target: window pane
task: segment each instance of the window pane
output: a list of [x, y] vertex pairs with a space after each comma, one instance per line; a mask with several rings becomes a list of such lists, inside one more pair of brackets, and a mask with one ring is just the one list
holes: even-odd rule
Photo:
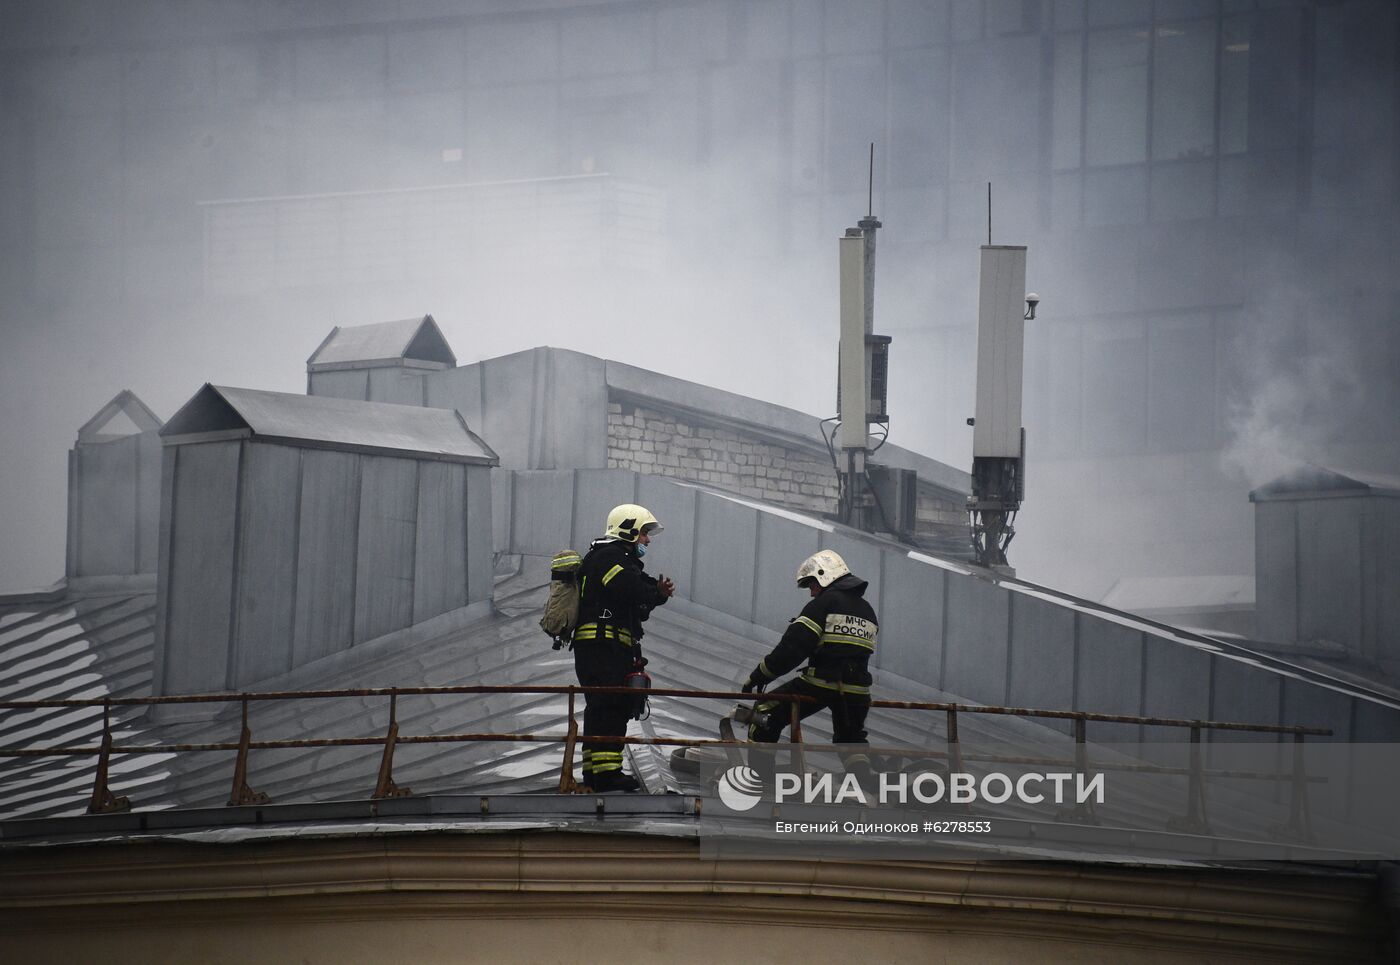
[[947, 48], [940, 47], [930, 50], [892, 55], [890, 75], [890, 138], [886, 165], [891, 186], [941, 184], [946, 181], [948, 168], [948, 91]]
[[825, 33], [827, 54], [877, 50], [883, 46], [884, 27], [882, 6], [878, 4], [850, 4], [840, 0], [825, 0]]
[[889, 29], [889, 46], [893, 48], [923, 46], [935, 43], [945, 43], [949, 40], [948, 19], [949, 0], [890, 0], [887, 10]]
[[801, 193], [817, 191], [821, 185], [821, 149], [823, 133], [823, 113], [821, 71], [820, 62], [795, 62], [793, 69], [791, 122], [792, 158], [792, 190]]
[[1146, 168], [1142, 166], [1091, 171], [1085, 174], [1084, 219], [1087, 225], [1106, 225], [1140, 223], [1146, 219]]
[[1052, 227], [1058, 231], [1076, 228], [1080, 225], [1082, 188], [1079, 174], [1057, 174], [1053, 176], [1051, 187], [1051, 217]]
[[1024, 35], [955, 47], [952, 56], [952, 169], [954, 178], [981, 179], [1010, 170], [1033, 170], [1041, 163], [1039, 92], [1042, 55], [1039, 36]]
[[1220, 151], [1227, 154], [1244, 152], [1248, 146], [1248, 123], [1250, 36], [1249, 18], [1236, 17], [1224, 20], [1221, 39], [1220, 116]]
[[[892, 244], [898, 245], [938, 241], [943, 238], [945, 217], [944, 204], [945, 189], [941, 185], [937, 187], [907, 190], [891, 190], [885, 198], [885, 210], [895, 213], [894, 219], [885, 221], [884, 236]], [[877, 197], [877, 206], [881, 203]]]
[[1027, 3], [1022, 0], [986, 0], [985, 15], [987, 37], [1028, 32], [1038, 32], [1040, 24], [1040, 12], [1039, 3]]
[[1159, 26], [1155, 32], [1155, 56], [1153, 90], [1153, 158], [1158, 160], [1205, 156], [1212, 153], [1214, 137], [1215, 55], [1215, 32], [1213, 22], [1199, 21]]
[[461, 87], [463, 80], [463, 39], [459, 30], [439, 29], [435, 30], [391, 33], [388, 40], [388, 87], [393, 92], [420, 92], [450, 90]]
[[1111, 323], [1086, 324], [1084, 345], [1083, 448], [1087, 453], [1122, 453], [1140, 451], [1145, 439], [1147, 370], [1146, 361], [1146, 340], [1141, 321], [1116, 320]]
[[738, 43], [744, 56], [751, 59], [779, 58], [787, 55], [789, 48], [788, 6], [780, 0], [750, 0], [750, 2], [735, 8], [732, 31], [739, 36]]
[[1081, 412], [1083, 349], [1078, 325], [1057, 323], [1053, 328], [1046, 326], [1051, 335], [1047, 340], [1049, 361], [1047, 404], [1043, 442], [1038, 438], [1031, 444], [1044, 446], [1046, 454], [1071, 454], [1079, 448]]
[[1142, 22], [1151, 18], [1151, 0], [1089, 0], [1088, 13], [1090, 26], [1120, 24]]
[[1053, 15], [1056, 30], [1077, 30], [1082, 28], [1084, 17], [1084, 0], [1054, 0]]
[[1081, 147], [1082, 73], [1083, 60], [1081, 34], [1058, 35], [1055, 40], [1054, 57], [1052, 142], [1052, 163], [1056, 170], [1079, 167]]
[[1086, 131], [1086, 159], [1089, 164], [1118, 164], [1144, 161], [1146, 153], [1146, 114], [1148, 45], [1146, 31], [1125, 31], [1092, 32], [1088, 39], [1088, 89]]
[[1249, 213], [1249, 170], [1247, 157], [1237, 155], [1223, 158], [1219, 161], [1218, 211], [1221, 216], [1236, 216]]
[[1215, 165], [1209, 160], [1154, 164], [1151, 179], [1151, 220], [1156, 221], [1168, 221], [1210, 217], [1214, 212]]
[[983, 13], [981, 0], [953, 0], [952, 17], [952, 39], [957, 42], [980, 39], [982, 35]]
[[1195, 17], [1209, 17], [1215, 14], [1217, 6], [1216, 0], [1156, 0], [1156, 18], [1160, 20]]
[[629, 10], [621, 13], [602, 13], [561, 19], [561, 34], [560, 59], [562, 72], [566, 77], [597, 76], [646, 70], [652, 59], [652, 26], [650, 17]]
[[1203, 313], [1152, 319], [1149, 325], [1149, 444], [1152, 449], [1172, 451], [1209, 448], [1214, 445], [1216, 408], [1215, 341], [1210, 315]]
[[884, 130], [882, 105], [885, 101], [884, 68], [879, 57], [835, 60], [830, 62], [828, 78], [827, 139], [827, 187], [833, 191], [858, 191], [864, 196], [868, 176], [869, 142], [882, 142]]

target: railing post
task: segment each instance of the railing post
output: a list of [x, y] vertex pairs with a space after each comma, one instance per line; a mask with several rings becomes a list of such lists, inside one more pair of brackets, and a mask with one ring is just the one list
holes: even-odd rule
[[1289, 821], [1277, 830], [1281, 835], [1305, 842], [1312, 840], [1308, 794], [1308, 782], [1306, 772], [1304, 754], [1304, 734], [1295, 732], [1294, 737]]
[[[1076, 715], [1073, 719], [1073, 726], [1075, 745], [1075, 770], [1077, 775], [1082, 776], [1088, 772], [1087, 742], [1087, 719], [1081, 715]], [[1061, 809], [1055, 816], [1057, 821], [1092, 825], [1100, 824], [1091, 799], [1068, 808]]]
[[[954, 703], [948, 707], [946, 713], [947, 735], [947, 756], [949, 776], [949, 787], [951, 788], [954, 774], [965, 772], [965, 765], [961, 750], [958, 721], [958, 705]], [[962, 804], [957, 806], [960, 811], [970, 812], [972, 807], [968, 804]]]
[[960, 741], [958, 729], [957, 704], [953, 704], [946, 710], [948, 756], [948, 761], [950, 774], [964, 771], [964, 764], [960, 748]]
[[576, 701], [575, 703], [576, 689], [570, 685], [568, 693], [568, 722], [559, 783], [559, 793], [579, 793], [579, 784], [573, 777], [573, 771], [574, 751], [578, 735], [578, 726], [575, 717]]
[[1201, 727], [1197, 724], [1192, 724], [1190, 731], [1190, 752], [1189, 775], [1187, 794], [1187, 812], [1183, 817], [1169, 820], [1167, 824], [1169, 828], [1187, 833], [1200, 834], [1210, 834], [1210, 829], [1206, 816], [1206, 807], [1201, 750]]
[[103, 699], [103, 732], [93, 791], [87, 811], [90, 814], [122, 812], [129, 811], [131, 807], [129, 798], [125, 796], [114, 796], [108, 786], [108, 774], [112, 743], [110, 723], [110, 699]]
[[268, 794], [252, 791], [247, 782], [247, 764], [251, 734], [248, 722], [248, 701], [245, 697], [242, 702], [242, 724], [230, 799], [227, 802], [229, 806], [241, 806], [263, 804], [270, 800]]
[[801, 712], [799, 700], [792, 699], [788, 701], [790, 712], [789, 742], [792, 755], [791, 765], [798, 774], [805, 773], [805, 757], [802, 745], [803, 741], [801, 726]]
[[398, 736], [398, 726], [396, 716], [397, 688], [392, 688], [390, 695], [390, 721], [384, 744], [384, 748], [375, 789], [371, 799], [375, 800], [410, 796], [411, 788], [397, 786], [392, 777], [393, 756]]

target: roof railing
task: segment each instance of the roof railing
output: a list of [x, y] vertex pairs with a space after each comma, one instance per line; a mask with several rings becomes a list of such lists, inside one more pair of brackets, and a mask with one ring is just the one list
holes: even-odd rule
[[[579, 733], [576, 703], [579, 694], [640, 695], [637, 689], [622, 687], [461, 685], [202, 694], [140, 697], [0, 701], [0, 710], [102, 707], [102, 740], [95, 746], [0, 747], [0, 757], [97, 756], [97, 763], [89, 815], [131, 810], [130, 798], [113, 794], [108, 777], [111, 756], [181, 752], [236, 751], [229, 806], [261, 805], [271, 799], [247, 784], [250, 750], [355, 746], [382, 746], [381, 760], [372, 799], [402, 797], [413, 793], [393, 780], [393, 758], [397, 745], [469, 742], [538, 742], [564, 745], [558, 788], [560, 793], [588, 792], [573, 777], [575, 750], [580, 742], [723, 748], [733, 762], [742, 762], [739, 750], [755, 744], [733, 739], [598, 736]], [[946, 759], [950, 770], [963, 771], [966, 761], [1051, 764], [1064, 762], [1043, 758], [964, 754], [958, 728], [960, 714], [999, 715], [1071, 721], [1075, 748], [1073, 768], [1079, 775], [1089, 772], [1087, 725], [1092, 722], [1189, 729], [1190, 757], [1188, 767], [1102, 762], [1099, 768], [1189, 776], [1185, 814], [1168, 822], [1171, 828], [1188, 833], [1209, 833], [1204, 788], [1205, 776], [1282, 780], [1290, 782], [1290, 818], [1278, 831], [1282, 836], [1305, 841], [1311, 838], [1308, 784], [1322, 779], [1307, 776], [1302, 746], [1306, 736], [1332, 736], [1327, 728], [951, 703], [871, 700], [873, 708], [945, 713], [946, 750], [864, 747], [871, 752], [907, 757]], [[557, 695], [568, 696], [566, 733], [464, 733], [401, 735], [396, 716], [400, 696], [476, 694]], [[342, 737], [253, 740], [247, 717], [251, 702], [386, 696], [389, 700], [389, 724], [384, 737]], [[118, 744], [113, 737], [112, 708], [234, 702], [241, 706], [241, 727], [237, 742]], [[1199, 749], [1203, 731], [1246, 732], [1292, 736], [1294, 749], [1289, 773], [1206, 769]], [[758, 695], [732, 692], [657, 688], [644, 691], [647, 697], [785, 702], [790, 712], [789, 746], [796, 768], [803, 769], [805, 751], [849, 750], [851, 745], [805, 743], [802, 738], [800, 704], [816, 698], [779, 691]], [[1091, 824], [1100, 823], [1090, 802], [1061, 812], [1056, 819]]]

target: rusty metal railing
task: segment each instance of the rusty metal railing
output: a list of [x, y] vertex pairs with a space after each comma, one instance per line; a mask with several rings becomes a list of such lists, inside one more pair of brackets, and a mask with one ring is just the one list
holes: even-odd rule
[[[397, 745], [469, 742], [538, 742], [564, 745], [558, 791], [571, 794], [583, 790], [572, 777], [575, 749], [581, 741], [630, 745], [753, 747], [746, 741], [669, 737], [622, 737], [579, 734], [576, 700], [580, 694], [638, 695], [635, 689], [620, 687], [462, 685], [203, 694], [150, 697], [18, 700], [0, 702], [0, 710], [102, 707], [102, 736], [99, 744], [35, 747], [0, 747], [0, 757], [96, 756], [98, 760], [88, 814], [131, 810], [130, 799], [112, 794], [107, 776], [113, 754], [153, 754], [179, 752], [236, 751], [230, 806], [267, 804], [269, 797], [248, 785], [248, 759], [251, 750], [381, 745], [382, 754], [372, 800], [406, 796], [412, 792], [393, 780], [393, 756]], [[966, 760], [1008, 763], [1060, 763], [1044, 759], [987, 755], [968, 758], [963, 752], [959, 729], [959, 714], [1001, 715], [1071, 721], [1075, 748], [1073, 767], [1081, 775], [1089, 771], [1087, 725], [1092, 722], [1189, 729], [1191, 747], [1188, 767], [1103, 763], [1102, 768], [1188, 775], [1187, 812], [1169, 826], [1193, 833], [1208, 832], [1204, 788], [1205, 775], [1290, 781], [1290, 820], [1278, 830], [1287, 836], [1305, 840], [1311, 837], [1307, 789], [1313, 780], [1306, 773], [1302, 748], [1306, 736], [1332, 736], [1331, 729], [1306, 727], [951, 703], [872, 700], [872, 708], [936, 712], [945, 714], [946, 750], [864, 747], [868, 751], [914, 758], [945, 759], [952, 770], [963, 771]], [[400, 696], [482, 694], [565, 695], [568, 701], [566, 733], [464, 733], [400, 735], [396, 716]], [[342, 737], [253, 740], [248, 721], [249, 704], [253, 702], [386, 696], [389, 700], [389, 725], [383, 737]], [[112, 708], [204, 703], [239, 703], [242, 723], [237, 742], [117, 744], [113, 738]], [[1288, 773], [1207, 770], [1199, 750], [1203, 730], [1262, 733], [1293, 737], [1292, 770]], [[795, 693], [763, 693], [761, 700], [787, 702], [790, 713], [789, 746], [798, 761], [805, 750], [849, 750], [852, 746], [803, 743], [800, 704], [815, 700]], [[648, 697], [753, 701], [758, 694], [657, 688], [646, 691]], [[1098, 823], [1091, 805], [1080, 805], [1060, 815], [1062, 820]]]

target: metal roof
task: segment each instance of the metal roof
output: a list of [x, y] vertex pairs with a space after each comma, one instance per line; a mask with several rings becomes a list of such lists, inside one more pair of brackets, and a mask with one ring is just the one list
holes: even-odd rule
[[174, 442], [215, 432], [244, 431], [264, 440], [328, 447], [376, 451], [490, 465], [499, 463], [495, 452], [467, 426], [457, 411], [219, 386], [206, 384], [175, 414], [160, 433], [164, 439]]
[[[529, 827], [596, 827], [591, 797], [556, 797], [561, 757], [558, 743], [399, 743], [394, 760], [394, 781], [414, 791], [413, 802], [382, 801], [366, 812], [380, 759], [377, 746], [255, 749], [250, 753], [247, 783], [272, 799], [255, 820], [308, 827], [337, 820], [336, 810], [360, 801], [352, 817], [378, 825], [396, 815], [425, 827], [487, 815]], [[147, 595], [0, 607], [0, 694], [9, 699], [142, 696], [151, 692], [154, 598]], [[364, 660], [338, 663], [315, 678], [322, 689], [473, 685], [550, 686], [573, 683], [573, 659], [567, 651], [553, 651], [537, 627], [549, 574], [547, 558], [506, 559], [495, 585], [494, 612], [474, 625]], [[52, 834], [191, 833], [250, 824], [251, 808], [226, 808], [235, 764], [231, 752], [183, 752], [114, 757], [109, 778], [112, 793], [131, 798], [133, 813], [89, 818], [74, 825], [11, 825], [4, 833], [18, 840]], [[649, 621], [645, 643], [656, 688], [729, 690], [774, 642], [730, 631], [692, 607], [687, 615], [662, 608]], [[400, 736], [454, 733], [563, 733], [567, 696], [508, 694], [402, 695], [396, 699]], [[713, 796], [715, 779], [729, 763], [720, 749], [692, 749], [679, 761], [669, 746], [631, 745], [630, 766], [650, 793], [632, 802], [608, 800], [608, 812], [634, 810], [652, 831], [693, 834], [694, 798]], [[389, 724], [389, 701], [380, 695], [251, 702], [249, 719], [252, 741], [384, 736]], [[93, 789], [93, 757], [0, 758], [0, 822], [83, 815]], [[230, 704], [215, 716], [192, 720], [114, 707], [115, 742], [146, 745], [217, 743], [238, 739], [239, 706]], [[0, 743], [9, 746], [97, 744], [101, 731], [101, 708], [45, 708], [0, 716]], [[1065, 729], [1014, 716], [998, 717], [960, 714], [959, 733], [963, 748], [1015, 746], [1026, 752], [1069, 760], [1074, 741]], [[633, 735], [712, 739], [732, 704], [722, 699], [653, 698], [650, 718], [630, 728]], [[867, 723], [872, 746], [947, 747], [943, 713], [874, 708]], [[1174, 796], [1115, 798], [1102, 815], [1117, 824], [1159, 832], [1181, 808]], [[956, 698], [881, 669], [875, 678], [881, 699], [931, 701]], [[1211, 819], [1219, 832], [1254, 822], [1258, 802], [1253, 797], [1212, 803]], [[817, 745], [832, 740], [828, 714], [804, 721], [804, 740]], [[1042, 819], [1012, 809], [1002, 812], [1022, 837]], [[1057, 832], [1049, 827], [1012, 847], [1047, 848]], [[835, 757], [811, 751], [807, 760], [835, 767]], [[280, 689], [276, 679], [258, 690]]]
[[406, 359], [455, 365], [456, 359], [440, 329], [430, 314], [420, 317], [358, 326], [334, 328], [307, 361], [309, 371], [329, 367], [343, 367], [350, 363], [388, 362]]
[[1253, 577], [1241, 575], [1215, 575], [1211, 576], [1125, 577], [1117, 580], [1103, 598], [1104, 605], [1113, 609], [1132, 612], [1171, 609], [1198, 609], [1225, 606], [1253, 607], [1255, 600], [1255, 586]]
[[1325, 497], [1374, 495], [1400, 496], [1400, 477], [1370, 472], [1347, 469], [1333, 469], [1313, 464], [1307, 464], [1250, 492], [1251, 502], [1275, 499], [1301, 499]]
[[157, 432], [162, 426], [161, 420], [130, 389], [123, 389], [92, 416], [78, 431], [78, 443], [100, 442], [125, 437], [129, 432], [103, 433], [112, 422], [120, 417], [124, 417], [136, 432]]

